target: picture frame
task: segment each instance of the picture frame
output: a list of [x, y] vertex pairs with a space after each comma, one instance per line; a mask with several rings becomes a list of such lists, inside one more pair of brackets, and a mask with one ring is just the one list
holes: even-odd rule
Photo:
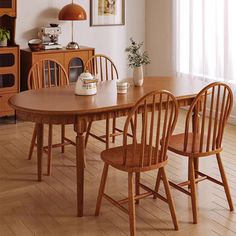
[[120, 26], [125, 25], [125, 0], [90, 0], [90, 26]]

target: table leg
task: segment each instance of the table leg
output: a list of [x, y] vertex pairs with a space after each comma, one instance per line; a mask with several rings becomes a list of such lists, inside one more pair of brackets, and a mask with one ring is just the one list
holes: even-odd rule
[[76, 165], [77, 185], [77, 213], [78, 217], [82, 217], [83, 215], [84, 195], [84, 159], [85, 139], [84, 134], [86, 131], [86, 127], [87, 125], [86, 120], [79, 119], [75, 125], [75, 130], [77, 134], [76, 139]]
[[43, 130], [44, 132], [43, 127], [44, 127], [43, 124], [38, 124], [40, 123], [36, 124], [37, 134], [37, 160], [38, 176], [38, 181], [42, 181], [42, 164], [43, 148]]

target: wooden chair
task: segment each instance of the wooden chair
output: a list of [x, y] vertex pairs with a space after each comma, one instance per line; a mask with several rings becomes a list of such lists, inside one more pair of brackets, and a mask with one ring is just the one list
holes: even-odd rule
[[[85, 70], [89, 71], [92, 74], [97, 76], [101, 81], [112, 80], [118, 80], [118, 72], [115, 65], [112, 61], [111, 59], [106, 56], [101, 54], [97, 54], [90, 58], [87, 62], [85, 66]], [[106, 134], [101, 136], [98, 136], [92, 133], [91, 132], [92, 122], [89, 122], [88, 127], [88, 128], [85, 139], [85, 146], [87, 146], [87, 144], [89, 136], [91, 136], [96, 139], [106, 144], [106, 150], [107, 148], [108, 150], [109, 146], [110, 137], [112, 137], [112, 141], [114, 144], [115, 140], [115, 136], [122, 134], [123, 131], [117, 128], [116, 125], [116, 118], [113, 118], [112, 128], [112, 132], [110, 132], [110, 120], [108, 116], [106, 119]]]
[[[175, 97], [170, 93], [166, 91], [155, 91], [148, 94], [139, 100], [130, 112], [125, 122], [123, 137], [123, 146], [121, 146], [105, 150], [101, 154], [101, 159], [105, 162], [97, 201], [95, 216], [99, 215], [102, 199], [103, 197], [121, 210], [129, 215], [130, 229], [130, 235], [136, 235], [135, 224], [136, 224], [135, 215], [135, 200], [138, 205], [140, 199], [144, 198], [151, 195], [155, 195], [162, 200], [168, 203], [175, 229], [178, 230], [178, 225], [173, 202], [165, 169], [167, 162], [167, 149], [170, 137], [175, 127], [178, 115], [178, 106]], [[128, 198], [118, 201], [115, 200], [108, 195], [104, 193], [105, 186], [108, 173], [109, 166], [128, 173]], [[146, 172], [159, 168], [165, 188], [166, 198], [156, 192], [148, 187], [140, 183], [140, 176], [141, 172]], [[128, 131], [130, 127], [133, 129], [133, 135], [132, 140], [128, 143]], [[142, 113], [142, 121], [139, 122], [140, 118], [137, 114]], [[121, 204], [128, 203], [128, 210]], [[134, 123], [135, 126], [131, 127], [131, 119]], [[140, 193], [140, 187], [146, 192]], [[160, 140], [162, 140], [162, 145], [160, 145]], [[138, 123], [142, 123], [139, 127]], [[149, 111], [150, 116], [147, 115]], [[134, 173], [135, 175], [135, 182], [134, 179]]]
[[[68, 76], [65, 70], [62, 65], [58, 62], [52, 59], [44, 59], [34, 64], [30, 70], [28, 76], [28, 88], [29, 90], [33, 89], [34, 90], [42, 88], [46, 88], [69, 85], [69, 81]], [[64, 153], [65, 146], [70, 144], [75, 145], [75, 143], [65, 137], [65, 125], [61, 125], [61, 142], [57, 144], [52, 144], [52, 139], [53, 125], [49, 123], [48, 145], [43, 148], [44, 152], [48, 155], [48, 161], [47, 174], [51, 176], [51, 168], [52, 162], [51, 164], [52, 154], [52, 148], [61, 147], [62, 153]], [[31, 161], [34, 148], [36, 144], [37, 130], [35, 125], [33, 134], [31, 142], [29, 154], [28, 159]]]
[[[188, 157], [189, 164], [188, 181], [177, 184], [170, 182], [170, 185], [190, 196], [192, 201], [193, 221], [196, 224], [198, 219], [197, 214], [197, 206], [196, 183], [206, 179], [211, 181], [224, 187], [229, 206], [231, 211], [234, 209], [229, 188], [223, 166], [220, 154], [222, 150], [222, 142], [224, 130], [226, 124], [232, 108], [233, 100], [233, 95], [231, 89], [227, 85], [217, 82], [209, 85], [201, 91], [191, 105], [186, 117], [185, 126], [185, 131], [184, 133], [171, 136], [168, 148], [171, 151], [180, 155]], [[198, 170], [198, 162], [199, 158], [208, 157], [206, 156], [216, 155], [217, 160], [222, 180], [221, 182], [203, 173]], [[193, 120], [192, 131], [190, 131], [192, 114], [194, 110], [198, 111], [198, 118]], [[156, 185], [156, 191], [158, 192], [159, 184], [160, 186], [161, 173], [158, 173]], [[183, 186], [187, 186], [191, 189], [189, 190], [184, 189]], [[206, 119], [208, 115], [210, 119]]]

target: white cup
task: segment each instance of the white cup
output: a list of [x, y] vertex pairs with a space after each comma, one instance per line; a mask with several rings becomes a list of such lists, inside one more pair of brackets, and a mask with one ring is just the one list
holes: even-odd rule
[[119, 94], [123, 94], [127, 93], [129, 86], [130, 88], [130, 83], [126, 82], [117, 82], [117, 93]]

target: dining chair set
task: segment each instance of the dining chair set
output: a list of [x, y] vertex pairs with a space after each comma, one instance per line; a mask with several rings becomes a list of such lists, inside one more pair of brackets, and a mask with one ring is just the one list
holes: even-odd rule
[[[135, 206], [138, 205], [141, 199], [152, 196], [154, 200], [157, 198], [168, 203], [175, 231], [179, 228], [174, 204], [171, 193], [170, 186], [188, 195], [191, 199], [193, 219], [194, 224], [198, 223], [197, 190], [197, 185], [200, 181], [207, 180], [224, 187], [230, 211], [234, 211], [234, 206], [232, 200], [223, 165], [221, 153], [223, 149], [222, 145], [224, 130], [231, 112], [233, 104], [233, 95], [229, 86], [220, 82], [216, 82], [210, 84], [201, 90], [195, 98], [189, 108], [185, 120], [185, 128], [184, 133], [174, 134], [175, 127], [177, 123], [179, 110], [178, 103], [174, 95], [167, 91], [161, 90], [155, 90], [145, 95], [139, 99], [130, 111], [125, 121], [123, 130], [116, 128], [116, 118], [112, 118], [112, 131], [110, 131], [110, 120], [108, 116], [106, 119], [106, 131], [104, 136], [98, 136], [92, 133], [91, 128], [93, 123], [89, 122], [85, 142], [87, 145], [89, 135], [106, 144], [106, 148], [101, 154], [101, 158], [104, 164], [97, 200], [95, 215], [99, 216], [103, 197], [129, 216], [130, 231], [130, 235], [136, 235], [136, 221]], [[69, 84], [68, 76], [61, 64], [53, 60], [49, 59], [35, 64], [30, 71], [28, 79], [28, 89], [36, 89], [57, 86], [65, 86]], [[110, 166], [128, 174], [128, 197], [120, 200], [116, 200], [107, 194], [105, 190], [108, 173]], [[95, 75], [99, 75], [101, 81], [112, 80], [118, 79], [118, 72], [112, 60], [103, 55], [94, 55], [85, 65], [85, 69]], [[187, 158], [188, 162], [188, 178], [185, 182], [179, 183], [175, 183], [169, 180], [166, 173], [166, 167], [168, 164], [168, 150]], [[49, 176], [51, 172], [52, 147], [61, 147], [63, 153], [65, 146], [70, 144], [75, 145], [75, 142], [65, 137], [65, 124], [61, 128], [61, 142], [58, 144], [52, 144], [52, 125], [49, 124], [48, 145], [43, 148], [48, 157], [48, 168], [47, 172]], [[221, 176], [221, 181], [216, 179], [204, 173], [199, 170], [199, 160], [205, 157], [213, 158], [215, 155]], [[141, 174], [150, 171], [157, 170], [157, 176], [153, 189], [141, 183]], [[116, 135], [123, 135], [122, 145], [109, 148], [110, 138], [114, 143]], [[34, 129], [29, 155], [29, 159], [31, 159], [36, 140], [36, 129]], [[49, 72], [51, 64], [57, 69], [53, 75]], [[162, 181], [165, 192], [165, 197], [160, 192], [160, 185]], [[128, 209], [123, 205], [128, 203]], [[48, 70], [47, 76], [44, 72]]]

